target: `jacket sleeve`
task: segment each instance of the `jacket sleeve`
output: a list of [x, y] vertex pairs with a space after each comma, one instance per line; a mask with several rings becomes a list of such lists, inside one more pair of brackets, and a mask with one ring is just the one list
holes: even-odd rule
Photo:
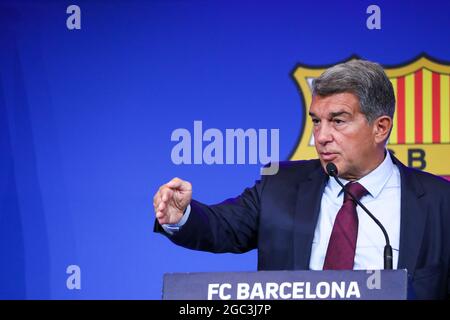
[[216, 205], [207, 205], [195, 200], [191, 200], [191, 212], [186, 224], [179, 231], [172, 235], [166, 234], [155, 219], [155, 232], [160, 232], [167, 236], [170, 240], [176, 244], [190, 249], [220, 253], [230, 252], [233, 253], [242, 253], [256, 248], [258, 235], [258, 230], [260, 207], [260, 200], [265, 181], [264, 176], [261, 181], [259, 179], [253, 187], [245, 189], [243, 193], [235, 198], [228, 199]]

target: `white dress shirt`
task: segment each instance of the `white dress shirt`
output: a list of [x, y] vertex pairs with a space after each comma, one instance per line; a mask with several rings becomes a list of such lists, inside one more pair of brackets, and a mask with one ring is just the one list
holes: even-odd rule
[[[400, 212], [401, 182], [399, 169], [393, 163], [390, 155], [387, 151], [384, 161], [374, 170], [357, 181], [368, 190], [369, 194], [363, 196], [360, 200], [385, 228], [388, 234], [393, 251], [393, 269], [397, 268], [398, 262], [400, 231]], [[310, 270], [322, 270], [329, 241], [336, 216], [343, 203], [343, 190], [334, 179], [330, 177], [323, 193], [318, 221], [315, 231], [312, 247], [310, 265]], [[357, 243], [355, 257], [354, 269], [384, 269], [383, 253], [386, 242], [383, 233], [379, 227], [364, 210], [357, 206], [357, 212], [359, 221]], [[347, 180], [339, 179], [344, 185], [349, 182]]]

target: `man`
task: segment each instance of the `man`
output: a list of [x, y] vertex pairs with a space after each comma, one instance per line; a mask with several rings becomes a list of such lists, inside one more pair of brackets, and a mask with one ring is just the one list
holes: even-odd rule
[[393, 250], [393, 269], [407, 268], [416, 297], [420, 299], [446, 298], [449, 291], [450, 239], [450, 183], [436, 176], [408, 168], [386, 150], [386, 144], [393, 125], [395, 98], [391, 83], [379, 65], [368, 61], [355, 60], [331, 67], [313, 82], [313, 97], [309, 112], [313, 127], [314, 140], [319, 160], [281, 162], [278, 173], [273, 176], [264, 176], [252, 188], [248, 188], [238, 197], [216, 205], [208, 206], [192, 199], [192, 187], [190, 183], [177, 178], [162, 186], [155, 195], [153, 202], [156, 215], [155, 231], [164, 233], [176, 244], [193, 249], [215, 252], [244, 252], [258, 248], [258, 270], [337, 269], [383, 269], [383, 251], [385, 240], [379, 228], [361, 208], [345, 195], [341, 187], [326, 174], [326, 165], [331, 162], [336, 165], [340, 179], [378, 219], [386, 228]]

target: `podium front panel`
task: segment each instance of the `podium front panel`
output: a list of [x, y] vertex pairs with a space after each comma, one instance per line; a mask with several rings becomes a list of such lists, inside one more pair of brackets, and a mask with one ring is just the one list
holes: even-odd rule
[[163, 293], [163, 299], [172, 300], [318, 300], [335, 300], [346, 299], [353, 300], [357, 299], [366, 300], [402, 300], [407, 298], [407, 270], [359, 270], [337, 271], [333, 270], [319, 271], [303, 271], [275, 271], [241, 272], [186, 273], [164, 274]]

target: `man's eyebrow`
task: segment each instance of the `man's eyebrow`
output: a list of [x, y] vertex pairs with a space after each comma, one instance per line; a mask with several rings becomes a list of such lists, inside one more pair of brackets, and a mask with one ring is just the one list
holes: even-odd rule
[[341, 115], [345, 115], [344, 114], [352, 116], [351, 115], [349, 112], [345, 111], [340, 111], [338, 112], [331, 112], [330, 115], [331, 118], [337, 117]]
[[[349, 115], [350, 115], [352, 114], [346, 111], [340, 111], [338, 112], [331, 112], [330, 115], [331, 118], [336, 117], [337, 117], [344, 114]], [[313, 112], [309, 112], [309, 116], [313, 117], [317, 117]]]

